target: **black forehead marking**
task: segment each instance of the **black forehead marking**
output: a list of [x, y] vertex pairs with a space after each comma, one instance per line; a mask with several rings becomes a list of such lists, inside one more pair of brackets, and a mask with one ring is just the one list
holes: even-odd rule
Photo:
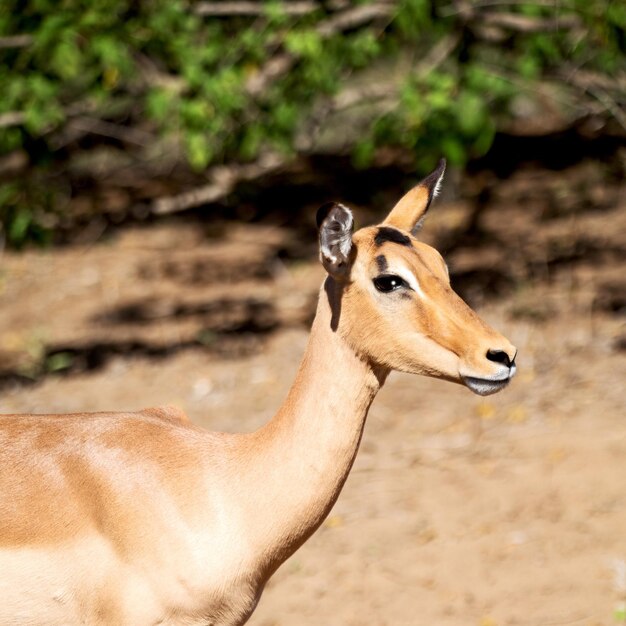
[[379, 227], [374, 240], [376, 246], [380, 246], [386, 242], [391, 242], [410, 247], [412, 247], [411, 241], [409, 237], [405, 235], [397, 229], [383, 226]]
[[388, 267], [388, 264], [386, 259], [384, 255], [378, 255], [375, 260], [377, 264], [378, 270], [382, 273], [386, 271]]

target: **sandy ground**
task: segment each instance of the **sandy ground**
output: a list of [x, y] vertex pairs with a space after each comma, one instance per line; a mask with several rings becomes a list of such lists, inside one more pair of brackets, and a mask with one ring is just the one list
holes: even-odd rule
[[[374, 403], [355, 467], [335, 508], [320, 530], [271, 580], [251, 622], [255, 626], [371, 625], [504, 626], [609, 626], [626, 622], [621, 607], [626, 600], [626, 353], [616, 346], [623, 319], [589, 308], [585, 290], [592, 280], [583, 270], [559, 282], [533, 285], [480, 308], [480, 314], [519, 346], [519, 375], [502, 394], [482, 399], [453, 384], [394, 373]], [[322, 274], [313, 263], [288, 263], [272, 269], [266, 279], [240, 284], [234, 292], [219, 283], [207, 291], [190, 282], [185, 289], [188, 315], [163, 313], [163, 304], [183, 297], [161, 274], [151, 278], [144, 271], [151, 249], [153, 269], [173, 234], [155, 232], [149, 240], [144, 233], [132, 233], [106, 245], [47, 253], [5, 254], [1, 264], [0, 335], [4, 357], [28, 368], [15, 354], [41, 354], [42, 346], [79, 344], [87, 337], [139, 337], [142, 341], [167, 344], [174, 336], [182, 344], [213, 311], [191, 306], [203, 294], [253, 294], [276, 302], [275, 327], [261, 339], [251, 338], [245, 350], [215, 349], [212, 341], [152, 357], [139, 353], [111, 355], [101, 368], [63, 376], [51, 373], [37, 384], [6, 383], [0, 395], [0, 412], [61, 412], [133, 408], [176, 403], [197, 423], [214, 430], [248, 431], [270, 419], [288, 389], [306, 342], [306, 313]], [[120, 305], [154, 293], [161, 295], [153, 317], [110, 327], [96, 313], [120, 310]], [[551, 312], [540, 319], [514, 314], [531, 303]], [[194, 255], [187, 230], [173, 255]]]

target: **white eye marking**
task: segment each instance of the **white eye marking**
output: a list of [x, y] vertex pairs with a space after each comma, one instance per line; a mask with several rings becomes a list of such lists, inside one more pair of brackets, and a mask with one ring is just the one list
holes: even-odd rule
[[414, 291], [422, 298], [427, 298], [413, 272], [404, 267], [393, 266], [388, 269], [386, 273], [395, 274], [404, 280], [408, 284], [410, 288]]

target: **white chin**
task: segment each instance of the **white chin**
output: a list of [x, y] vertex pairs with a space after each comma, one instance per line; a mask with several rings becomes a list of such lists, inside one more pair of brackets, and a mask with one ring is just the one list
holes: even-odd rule
[[493, 380], [471, 377], [463, 377], [463, 381], [469, 389], [478, 395], [483, 396], [494, 394], [505, 388], [508, 384], [510, 379], [508, 378], [501, 380]]

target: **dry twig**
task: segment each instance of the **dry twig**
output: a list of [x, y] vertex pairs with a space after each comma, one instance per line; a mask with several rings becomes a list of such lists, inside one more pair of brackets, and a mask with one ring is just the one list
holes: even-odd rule
[[16, 35], [0, 37], [0, 49], [10, 49], [21, 48], [26, 47], [32, 44], [33, 40], [33, 36], [28, 34], [22, 34], [20, 35]]
[[282, 168], [286, 162], [284, 158], [274, 154], [266, 154], [254, 163], [246, 164], [234, 164], [226, 166], [217, 166], [209, 170], [208, 175], [212, 182], [208, 184], [174, 196], [158, 198], [151, 206], [151, 212], [160, 215], [178, 212], [204, 204], [215, 202], [222, 199], [232, 192], [237, 184], [244, 181], [253, 180]]
[[488, 12], [474, 15], [482, 24], [490, 26], [495, 26], [524, 33], [530, 33], [547, 32], [559, 30], [568, 30], [579, 27], [582, 24], [579, 16], [573, 14], [560, 16], [554, 19], [548, 18], [541, 18], [531, 17], [519, 14], [510, 13]]
[[[250, 1], [205, 1], [195, 4], [193, 10], [197, 15], [215, 17], [254, 16], [261, 16], [266, 14], [267, 10], [266, 3]], [[299, 1], [284, 2], [281, 6], [281, 12], [290, 16], [299, 16], [308, 14], [318, 9], [320, 5], [312, 1], [305, 0]]]
[[0, 128], [4, 128], [21, 125], [25, 122], [26, 116], [24, 112], [20, 111], [9, 111], [4, 113], [0, 114]]
[[123, 126], [95, 118], [82, 116], [71, 120], [68, 125], [74, 130], [78, 131], [85, 134], [93, 134], [116, 139], [125, 143], [135, 144], [142, 147], [150, 144], [154, 138], [150, 133], [136, 128]]

